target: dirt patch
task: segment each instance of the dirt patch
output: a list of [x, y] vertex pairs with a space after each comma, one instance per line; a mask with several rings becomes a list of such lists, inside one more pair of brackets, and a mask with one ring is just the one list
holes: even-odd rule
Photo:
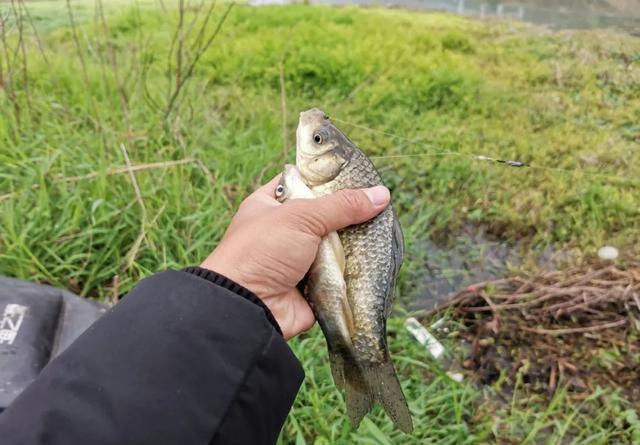
[[607, 388], [621, 388], [624, 396], [636, 406], [640, 406], [640, 262], [630, 261], [620, 264], [598, 262], [561, 271], [546, 272], [535, 276], [517, 276], [475, 284], [462, 291], [435, 312], [450, 309], [462, 326], [461, 336], [470, 348], [462, 365], [479, 383], [489, 384], [500, 383], [503, 390], [510, 391], [518, 383], [531, 391], [552, 393], [561, 385], [566, 385], [574, 398], [580, 398], [589, 394], [599, 386]]

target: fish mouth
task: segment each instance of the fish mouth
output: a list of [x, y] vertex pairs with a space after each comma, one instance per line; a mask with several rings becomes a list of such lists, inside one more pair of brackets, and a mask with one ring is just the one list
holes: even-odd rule
[[326, 113], [321, 110], [317, 108], [311, 108], [311, 109], [301, 112], [299, 116], [299, 126], [303, 126], [315, 124], [320, 124], [324, 121], [329, 119]]

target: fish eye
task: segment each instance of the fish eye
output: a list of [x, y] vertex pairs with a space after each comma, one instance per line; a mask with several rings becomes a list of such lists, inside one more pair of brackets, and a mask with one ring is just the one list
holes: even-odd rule
[[318, 134], [320, 133], [315, 133], [317, 134], [314, 134], [313, 138], [316, 144], [322, 144], [323, 140], [322, 135]]
[[281, 183], [280, 185], [278, 185], [275, 191], [276, 198], [277, 197], [279, 197], [283, 195], [284, 191], [284, 187]]

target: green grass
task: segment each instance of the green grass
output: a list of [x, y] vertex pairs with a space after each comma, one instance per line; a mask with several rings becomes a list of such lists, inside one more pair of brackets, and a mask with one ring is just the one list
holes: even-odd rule
[[[167, 105], [176, 83], [177, 47], [170, 45], [179, 19], [174, 2], [165, 2], [167, 13], [151, 0], [132, 7], [125, 1], [105, 5], [105, 26], [92, 2], [73, 2], [74, 29], [62, 4], [49, 2], [28, 4], [39, 40], [24, 20], [24, 52], [19, 44], [17, 20], [8, 18], [6, 53], [0, 43], [3, 88], [0, 92], [0, 274], [65, 286], [87, 297], [102, 298], [124, 293], [142, 277], [163, 269], [199, 263], [216, 244], [239, 202], [257, 185], [278, 172], [285, 161], [293, 162], [293, 149], [283, 156], [280, 73], [286, 86], [286, 144], [294, 147], [297, 113], [314, 105], [323, 108], [370, 156], [429, 155], [409, 158], [379, 158], [375, 160], [392, 192], [406, 234], [407, 254], [398, 293], [406, 298], [419, 292], [425, 256], [424, 240], [445, 238], [467, 224], [479, 225], [504, 241], [527, 240], [534, 246], [570, 247], [586, 254], [607, 242], [631, 252], [640, 240], [640, 151], [640, 41], [614, 32], [551, 32], [519, 23], [474, 21], [447, 15], [388, 10], [297, 6], [265, 8], [234, 7], [212, 47], [204, 53], [167, 116]], [[331, 382], [323, 341], [317, 329], [291, 343], [308, 374], [280, 442], [284, 443], [589, 443], [598, 444], [640, 441], [637, 417], [620, 396], [595, 397], [578, 407], [566, 401], [562, 392], [551, 401], [524, 396], [497, 409], [489, 396], [470, 384], [450, 384], [404, 330], [399, 316], [391, 321], [391, 346], [415, 418], [416, 432], [411, 438], [399, 436], [379, 409], [354, 433], [347, 423], [342, 400]], [[112, 171], [126, 165], [123, 147], [133, 163], [185, 162], [135, 173], [141, 197], [137, 198], [130, 176]], [[528, 162], [540, 168], [519, 169], [473, 160], [478, 154]], [[194, 56], [203, 10], [184, 44], [183, 69]], [[211, 34], [226, 7], [218, 6], [206, 29]], [[190, 8], [183, 23], [188, 27], [197, 12]]]

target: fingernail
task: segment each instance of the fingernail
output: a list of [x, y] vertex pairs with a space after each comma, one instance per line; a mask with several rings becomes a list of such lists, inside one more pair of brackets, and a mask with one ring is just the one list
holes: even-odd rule
[[365, 193], [374, 206], [379, 207], [377, 206], [385, 205], [389, 202], [390, 198], [390, 193], [388, 189], [384, 186], [374, 186], [376, 187], [369, 188], [364, 190]]

